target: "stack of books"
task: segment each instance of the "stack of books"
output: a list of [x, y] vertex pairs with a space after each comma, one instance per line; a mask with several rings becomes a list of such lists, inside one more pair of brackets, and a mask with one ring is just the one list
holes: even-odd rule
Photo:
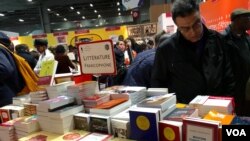
[[95, 81], [87, 81], [85, 82], [84, 82], [73, 85], [67, 87], [67, 95], [70, 96], [75, 97], [77, 102], [77, 104], [82, 104], [82, 99], [86, 96], [92, 95], [95, 94], [96, 90], [97, 82]]
[[14, 127], [14, 123], [22, 119], [20, 118], [16, 118], [16, 119], [5, 122], [1, 124], [0, 125], [0, 140], [3, 141], [16, 141], [17, 139], [17, 138]]
[[90, 115], [86, 113], [76, 113], [78, 114], [74, 114], [74, 119], [75, 129], [80, 130], [89, 131], [90, 129], [89, 130], [90, 120]]
[[110, 99], [109, 101], [96, 106], [97, 107], [91, 108], [89, 109], [89, 113], [92, 114], [97, 114], [109, 116], [112, 116], [123, 111], [129, 107], [131, 106], [131, 100], [130, 100], [128, 95], [126, 94], [110, 94]]
[[94, 132], [106, 134], [110, 134], [112, 133], [111, 126], [111, 121], [110, 116], [107, 116], [95, 114], [90, 114], [90, 122], [89, 126], [90, 132]]
[[192, 108], [177, 108], [174, 110], [162, 119], [167, 120], [169, 120], [182, 122], [183, 120], [184, 119], [188, 117], [193, 117], [197, 118], [199, 117], [198, 114], [198, 109]]
[[6, 122], [10, 120], [16, 119], [16, 118], [24, 116], [24, 107], [12, 105], [7, 105], [5, 106], [0, 108], [0, 117], [2, 122]]
[[100, 93], [117, 94], [126, 94], [128, 95], [132, 105], [136, 104], [146, 98], [146, 87], [140, 87], [132, 86], [128, 86], [116, 85], [118, 86], [114, 86], [106, 88], [99, 92]]
[[73, 97], [64, 96], [60, 96], [56, 98], [55, 98], [45, 101], [39, 103], [37, 111], [38, 119], [40, 125], [42, 130], [54, 133], [63, 134], [70, 131], [74, 129], [74, 122], [73, 115], [82, 111], [83, 111], [83, 105], [73, 105], [71, 104], [75, 102]]
[[37, 108], [38, 104], [26, 103], [24, 105], [24, 116], [31, 116], [37, 114]]
[[65, 82], [53, 85], [46, 87], [47, 92], [48, 96], [50, 99], [53, 98], [63, 95], [66, 96], [67, 94], [67, 87], [75, 84], [74, 81], [69, 81]]
[[147, 97], [156, 96], [168, 94], [168, 88], [148, 88], [147, 91], [146, 97], [147, 95]]
[[137, 107], [142, 107], [155, 108], [159, 108], [161, 110], [160, 119], [162, 119], [176, 108], [176, 95], [173, 93], [169, 94], [155, 96], [152, 96], [147, 98], [143, 100], [137, 104]]
[[25, 104], [23, 103], [30, 103], [31, 100], [29, 95], [27, 94], [25, 95], [17, 96], [12, 98], [12, 103], [13, 105], [22, 106]]
[[48, 98], [47, 92], [44, 90], [40, 91], [30, 92], [30, 94], [29, 94], [31, 99], [31, 103], [37, 104], [41, 101], [47, 100]]
[[38, 124], [37, 117], [35, 116], [31, 116], [29, 117], [24, 117], [20, 120], [14, 123], [14, 125], [16, 133], [18, 139], [29, 135], [32, 133], [39, 131], [40, 129], [39, 122]]

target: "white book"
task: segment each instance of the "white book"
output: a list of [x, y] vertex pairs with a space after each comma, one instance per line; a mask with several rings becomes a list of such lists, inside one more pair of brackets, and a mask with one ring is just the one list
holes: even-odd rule
[[112, 130], [111, 132], [111, 121], [110, 116], [106, 116], [95, 114], [90, 114], [90, 132], [97, 132], [107, 134], [111, 134]]
[[37, 108], [38, 111], [42, 111], [47, 112], [49, 111], [63, 106], [74, 102], [76, 100], [72, 97], [68, 96], [58, 96], [58, 97], [43, 101], [39, 102], [39, 104]]
[[45, 116], [49, 117], [58, 118], [63, 118], [68, 116], [73, 115], [82, 111], [83, 111], [83, 105], [75, 105], [73, 106], [66, 107], [62, 109], [61, 109], [51, 112], [47, 112], [37, 111], [37, 115]]
[[147, 91], [147, 97], [153, 96], [164, 95], [168, 93], [168, 88], [148, 88]]

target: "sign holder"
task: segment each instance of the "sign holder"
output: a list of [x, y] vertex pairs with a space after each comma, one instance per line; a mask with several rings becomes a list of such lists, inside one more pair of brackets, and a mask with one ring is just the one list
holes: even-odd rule
[[[89, 74], [93, 75], [98, 83], [99, 89], [100, 91], [100, 76], [103, 75], [114, 75], [117, 73], [116, 70], [116, 65], [115, 60], [114, 49], [113, 45], [112, 40], [102, 40], [100, 36], [99, 36], [101, 40], [97, 41], [83, 42], [79, 42], [76, 44], [78, 49], [79, 59], [79, 61], [82, 75], [83, 74]], [[89, 35], [87, 34], [86, 34], [87, 36]]]

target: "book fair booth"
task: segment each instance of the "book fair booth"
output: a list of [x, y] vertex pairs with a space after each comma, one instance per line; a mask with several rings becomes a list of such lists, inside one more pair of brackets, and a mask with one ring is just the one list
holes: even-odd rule
[[[135, 140], [144, 141], [221, 141], [226, 133], [223, 129], [227, 129], [227, 136], [246, 136], [246, 132], [243, 130], [236, 131], [231, 129], [229, 125], [250, 125], [250, 117], [237, 116], [235, 113], [235, 105], [233, 97], [226, 97], [202, 95], [198, 95], [191, 101], [188, 104], [178, 103], [176, 97], [175, 93], [169, 93], [167, 88], [151, 88], [119, 85], [108, 87], [103, 86], [99, 81], [99, 77], [103, 75], [116, 75], [116, 68], [114, 52], [114, 45], [118, 40], [118, 36], [123, 35], [124, 37], [133, 36], [138, 42], [143, 38], [152, 38], [159, 31], [164, 30], [168, 33], [174, 33], [177, 29], [173, 22], [169, 13], [162, 13], [158, 19], [158, 23], [139, 24], [137, 25], [117, 26], [89, 29], [84, 29], [29, 36], [10, 37], [14, 44], [25, 43], [33, 49], [33, 45], [34, 39], [48, 39], [48, 47], [53, 47], [59, 44], [66, 45], [71, 45], [77, 47], [79, 58], [79, 70], [75, 73], [63, 74], [57, 75], [55, 72], [57, 65], [57, 61], [48, 61], [43, 63], [39, 76], [41, 80], [38, 85], [40, 85], [42, 89], [38, 91], [34, 91], [22, 96], [17, 96], [13, 98], [13, 104], [5, 106], [0, 108], [0, 141], [62, 141], [66, 140], [77, 141], [131, 141]], [[229, 16], [232, 10], [238, 7], [250, 8], [249, 0], [232, 1], [224, 0], [211, 1], [211, 0], [200, 4], [200, 8], [201, 14], [207, 27], [220, 31], [222, 30], [230, 23]], [[218, 10], [211, 11], [211, 6]], [[226, 8], [221, 8], [225, 5], [229, 6]]]

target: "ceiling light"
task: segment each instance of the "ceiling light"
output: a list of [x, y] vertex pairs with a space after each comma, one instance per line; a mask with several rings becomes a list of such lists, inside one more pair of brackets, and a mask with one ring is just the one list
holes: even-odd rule
[[23, 19], [19, 19], [19, 22], [24, 22], [24, 20]]
[[97, 10], [94, 10], [95, 13], [97, 13]]
[[90, 3], [90, 7], [93, 7], [93, 5], [94, 4]]
[[117, 6], [121, 5], [119, 4], [121, 3], [117, 2]]
[[82, 19], [85, 19], [85, 16], [82, 16]]
[[80, 11], [77, 11], [77, 14], [80, 15], [81, 14]]
[[120, 16], [121, 14], [119, 11], [118, 15]]
[[48, 8], [47, 11], [51, 12], [50, 11], [52, 10]]
[[99, 18], [102, 16], [99, 14], [98, 17]]
[[57, 16], [60, 16], [60, 14], [56, 13]]
[[72, 6], [69, 8], [72, 10], [74, 10], [74, 7]]
[[28, 2], [32, 2], [32, 0], [27, 0]]
[[0, 12], [0, 16], [5, 16], [5, 14], [1, 13]]
[[118, 8], [118, 11], [120, 11], [120, 8]]
[[62, 19], [65, 21], [67, 21], [67, 18]]
[[95, 25], [97, 27], [100, 25]]

